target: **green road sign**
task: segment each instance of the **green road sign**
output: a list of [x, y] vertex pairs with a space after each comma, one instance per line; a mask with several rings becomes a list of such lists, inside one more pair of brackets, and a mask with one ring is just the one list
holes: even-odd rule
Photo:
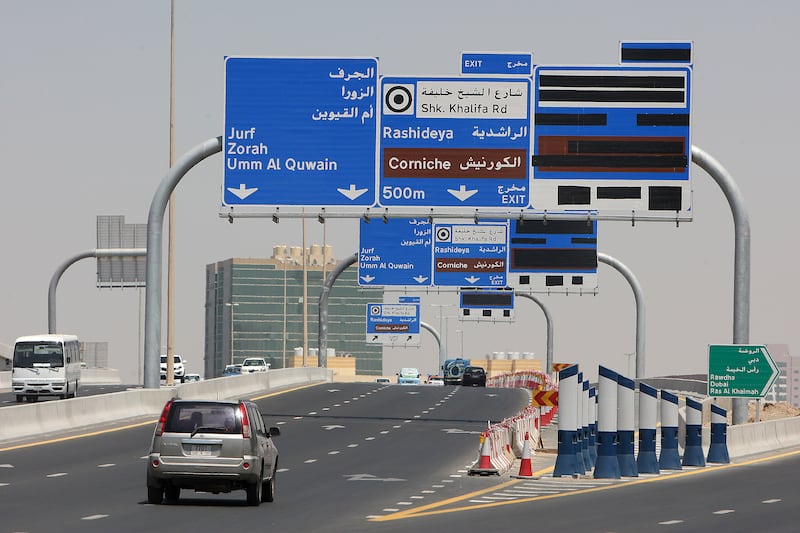
[[719, 397], [732, 397], [763, 398], [773, 384], [779, 373], [778, 369], [765, 346], [761, 345], [709, 345], [708, 386], [708, 396]]

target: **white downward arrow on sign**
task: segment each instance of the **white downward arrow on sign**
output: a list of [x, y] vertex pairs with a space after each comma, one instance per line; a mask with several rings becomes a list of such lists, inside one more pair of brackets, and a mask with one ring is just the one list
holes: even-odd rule
[[411, 279], [413, 279], [419, 283], [424, 283], [428, 278], [429, 277], [421, 276], [417, 276], [413, 278]]
[[350, 184], [348, 189], [341, 188], [337, 188], [338, 193], [339, 192], [352, 201], [356, 199], [369, 190], [365, 188], [361, 189], [356, 189], [354, 184]]
[[369, 283], [375, 279], [375, 277], [368, 275], [364, 276], [361, 276], [361, 278], [365, 283]]
[[480, 280], [480, 278], [473, 276], [464, 279], [467, 281], [471, 284], [473, 284], [478, 281]]
[[241, 199], [245, 199], [246, 198], [258, 190], [258, 188], [247, 188], [244, 183], [240, 183], [239, 188], [228, 187], [227, 190], [236, 196]]
[[458, 190], [452, 189], [447, 189], [447, 191], [458, 199], [463, 202], [478, 192], [478, 189], [472, 190], [467, 190], [465, 185], [461, 185]]

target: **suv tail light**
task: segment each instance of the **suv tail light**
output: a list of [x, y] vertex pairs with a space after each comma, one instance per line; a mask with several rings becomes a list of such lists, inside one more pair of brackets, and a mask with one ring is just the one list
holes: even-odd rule
[[163, 434], [168, 414], [172, 404], [172, 400], [169, 400], [165, 405], [163, 409], [157, 424], [155, 431], [155, 436], [160, 436]]
[[251, 438], [251, 430], [249, 422], [249, 418], [247, 412], [246, 406], [242, 403], [240, 403], [239, 408], [241, 416], [242, 434], [243, 438]]

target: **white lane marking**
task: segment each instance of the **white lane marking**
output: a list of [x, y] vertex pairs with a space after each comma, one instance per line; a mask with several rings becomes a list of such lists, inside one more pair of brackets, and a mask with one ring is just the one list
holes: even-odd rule
[[448, 479], [444, 479], [440, 481], [443, 483], [453, 483], [454, 481], [455, 480]]
[[398, 429], [402, 427], [401, 425], [395, 425], [394, 424], [393, 429]]
[[107, 463], [103, 464], [99, 464], [98, 467], [99, 468], [106, 468], [116, 466], [116, 464], [114, 463]]
[[421, 493], [424, 494], [435, 494], [436, 491], [430, 490], [422, 490]]
[[340, 451], [336, 450], [328, 452], [328, 455], [335, 455], [340, 453]]
[[359, 444], [353, 443], [354, 444], [350, 444], [349, 443], [348, 448], [354, 448], [359, 446]]
[[329, 394], [330, 393], [339, 392], [341, 391], [338, 389], [328, 389]]
[[375, 437], [371, 436], [369, 437], [367, 437], [363, 440], [367, 441], [370, 441], [375, 440]]
[[385, 508], [381, 510], [383, 511], [381, 512], [396, 512], [400, 510], [397, 508]]
[[277, 425], [283, 425], [287, 422], [283, 421], [279, 421], [278, 423], [277, 421]]
[[62, 477], [67, 475], [67, 473], [63, 472], [59, 473], [49, 474], [45, 477], [51, 478]]
[[385, 431], [381, 431], [380, 434], [384, 435], [389, 433], [389, 431], [387, 430], [383, 430]]
[[729, 509], [725, 509], [721, 510], [713, 512], [713, 514], [717, 515], [721, 515], [733, 513], [735, 512], [735, 510]]
[[148, 456], [144, 455], [146, 456], [142, 456], [138, 458], [140, 459], [148, 459]]
[[301, 420], [304, 418], [301, 416], [296, 416], [292, 418], [295, 420]]
[[450, 477], [455, 478], [460, 478], [463, 476], [459, 474], [451, 474]]
[[422, 417], [420, 416], [422, 415], [414, 415], [413, 419], [414, 418], [417, 419]]
[[667, 521], [659, 522], [658, 525], [672, 525], [679, 524], [685, 522], [682, 520], [669, 520], [671, 521]]
[[286, 472], [290, 470], [287, 468], [280, 468], [282, 469], [278, 469], [277, 472]]
[[81, 518], [81, 520], [95, 520], [108, 517], [109, 515], [102, 514], [98, 514], [96, 515], [91, 515], [84, 517]]
[[13, 468], [15, 467], [11, 464], [0, 464], [0, 468]]
[[325, 411], [329, 411], [331, 409], [328, 407], [326, 407], [321, 410]]
[[8, 483], [0, 483], [0, 487], [4, 486], [8, 486], [10, 484]]
[[413, 502], [411, 502], [401, 501], [396, 503], [397, 505], [408, 506], [413, 505]]
[[314, 415], [319, 414], [315, 411], [312, 411], [307, 414], [309, 415]]
[[305, 460], [304, 463], [309, 464], [316, 462], [317, 462], [317, 459], [307, 459], [309, 460]]
[[334, 407], [339, 407], [342, 405], [340, 404], [336, 403], [338, 404], [334, 404]]
[[444, 488], [444, 485], [440, 485], [436, 484], [438, 485], [432, 485], [433, 488]]
[[770, 499], [762, 501], [763, 504], [768, 504], [777, 503], [783, 501], [780, 499]]
[[428, 410], [424, 410], [423, 409], [422, 414], [428, 414], [429, 412]]
[[414, 495], [415, 496], [410, 496], [410, 499], [422, 499], [426, 498], [424, 496]]
[[345, 400], [343, 403], [347, 404], [350, 403], [350, 400]]

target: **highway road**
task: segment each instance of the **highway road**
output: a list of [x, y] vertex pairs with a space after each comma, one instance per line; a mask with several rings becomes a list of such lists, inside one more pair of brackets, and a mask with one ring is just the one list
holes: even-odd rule
[[[794, 479], [785, 473], [800, 469], [800, 453], [761, 463], [683, 472], [675, 477], [607, 483], [590, 480], [514, 480], [507, 477], [469, 477], [465, 470], [478, 456], [478, 433], [492, 422], [517, 413], [527, 403], [527, 391], [507, 389], [326, 383], [257, 398], [269, 425], [278, 425], [283, 433], [276, 441], [280, 451], [276, 501], [247, 508], [243, 491], [219, 496], [183, 491], [178, 504], [154, 506], [146, 503], [145, 460], [155, 420], [144, 420], [121, 429], [88, 436], [0, 448], [0, 531], [40, 532], [219, 531], [232, 529], [259, 531], [430, 531], [452, 528], [469, 532], [538, 530], [557, 531], [640, 531], [664, 528], [674, 531], [795, 531]], [[536, 485], [562, 483], [560, 490], [536, 489]]]

